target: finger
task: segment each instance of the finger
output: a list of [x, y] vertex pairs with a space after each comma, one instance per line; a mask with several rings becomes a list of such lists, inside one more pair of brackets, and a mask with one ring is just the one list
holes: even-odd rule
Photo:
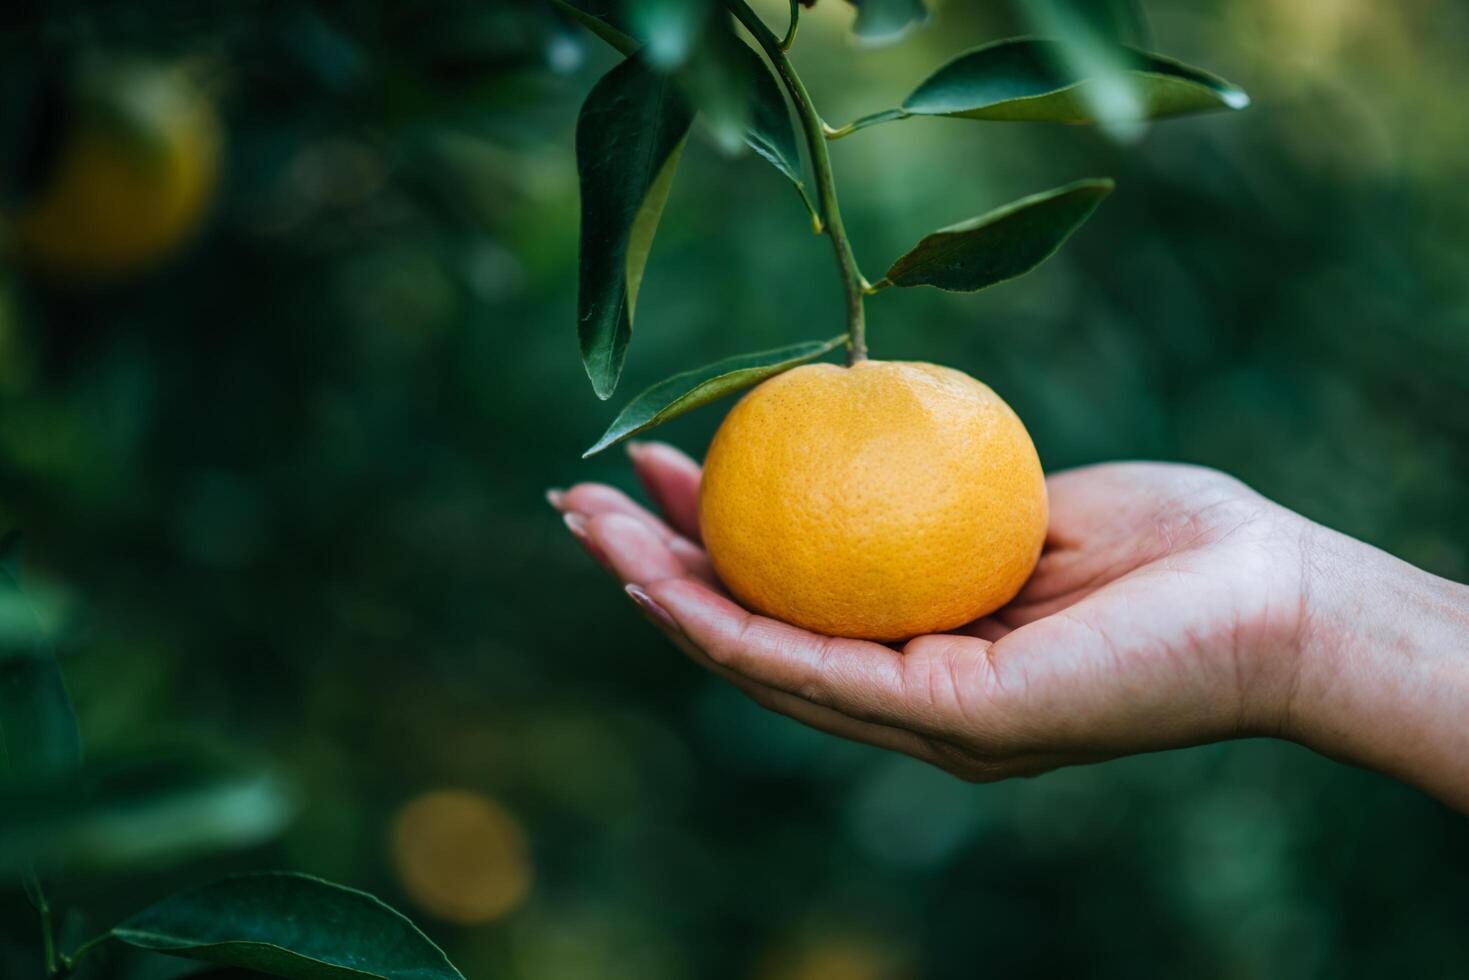
[[646, 523], [663, 539], [678, 537], [677, 533], [661, 519], [616, 488], [601, 483], [580, 483], [565, 491], [549, 491], [548, 498], [556, 509], [562, 512], [577, 512], [589, 517], [605, 513], [620, 513]]
[[698, 497], [702, 470], [696, 462], [671, 445], [659, 442], [629, 442], [627, 450], [639, 478], [656, 507], [679, 532], [696, 542], [701, 541], [698, 516]]
[[695, 663], [731, 684], [763, 708], [784, 715], [819, 731], [888, 750], [900, 752], [935, 765], [942, 765], [930, 741], [912, 732], [855, 719], [836, 711], [761, 684], [716, 663], [685, 634], [667, 610], [662, 608], [644, 589], [630, 584], [626, 590], [651, 623], [661, 630], [679, 649]]
[[688, 575], [695, 576], [711, 586], [716, 585], [706, 557], [696, 548], [689, 554], [678, 554], [644, 522], [620, 513], [602, 513], [589, 518], [584, 526], [592, 548], [605, 557], [606, 562], [616, 576], [625, 583], [643, 585]]
[[706, 553], [696, 544], [679, 534], [663, 521], [620, 491], [604, 484], [583, 483], [563, 492], [551, 491], [547, 497], [556, 508], [564, 513], [578, 513], [589, 519], [602, 514], [621, 514], [645, 524], [693, 573], [713, 580]]
[[955, 634], [975, 637], [992, 643], [1010, 632], [1013, 628], [995, 615], [990, 615], [974, 621], [950, 632]]
[[751, 613], [691, 579], [657, 582], [647, 590], [654, 600], [671, 614], [678, 628], [719, 665], [760, 684], [861, 720], [912, 729], [920, 725], [931, 726], [934, 720], [917, 711], [904, 682], [903, 656], [883, 645], [867, 641], [827, 637]]

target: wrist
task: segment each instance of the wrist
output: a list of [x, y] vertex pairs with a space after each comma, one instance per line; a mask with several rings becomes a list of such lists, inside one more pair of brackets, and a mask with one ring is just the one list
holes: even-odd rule
[[1432, 575], [1365, 544], [1317, 527], [1305, 556], [1303, 616], [1294, 682], [1286, 715], [1288, 737], [1332, 757], [1386, 773], [1416, 785], [1457, 806], [1469, 811], [1469, 587]]

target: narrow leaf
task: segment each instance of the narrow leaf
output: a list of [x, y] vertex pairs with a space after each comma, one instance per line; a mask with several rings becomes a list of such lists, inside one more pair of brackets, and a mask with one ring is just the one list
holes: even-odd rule
[[270, 773], [192, 754], [187, 757], [154, 758], [90, 765], [88, 775], [38, 787], [12, 783], [0, 786], [0, 874], [36, 860], [47, 863], [63, 857], [68, 864], [93, 868], [158, 866], [159, 862], [214, 850], [255, 845], [277, 834], [295, 812], [294, 799], [282, 782]]
[[1088, 179], [1020, 199], [988, 213], [932, 233], [890, 267], [886, 279], [900, 288], [927, 285], [950, 291], [972, 292], [1023, 275], [1050, 257], [1090, 215], [1114, 187], [1112, 180]]
[[666, 198], [679, 152], [692, 121], [692, 111], [671, 80], [651, 70], [634, 56], [613, 69], [595, 86], [581, 110], [576, 136], [581, 195], [581, 252], [578, 306], [581, 356], [598, 397], [610, 397], [621, 374], [632, 329], [634, 307], [649, 248]]
[[[908, 115], [930, 115], [996, 120], [1094, 123], [1109, 101], [1088, 90], [1109, 80], [1085, 73], [1061, 42], [1024, 38], [1002, 40], [959, 55], [921, 83], [902, 105]], [[1244, 91], [1221, 78], [1166, 57], [1119, 45], [1112, 59], [1136, 94], [1137, 105], [1129, 110], [1146, 119], [1208, 110], [1245, 108], [1250, 100]]]
[[853, 27], [854, 34], [861, 43], [874, 46], [890, 44], [899, 40], [914, 28], [924, 23], [928, 16], [923, 0], [849, 0], [859, 9]]
[[752, 354], [736, 356], [671, 377], [646, 389], [625, 406], [599, 440], [582, 455], [586, 458], [623, 440], [732, 393], [750, 387], [775, 375], [823, 356], [846, 342], [846, 334], [824, 341], [806, 342]]
[[[697, 111], [720, 149], [727, 154], [738, 153], [752, 124], [757, 74], [745, 54], [749, 48], [735, 33], [733, 20], [725, 13], [711, 21], [703, 32], [695, 48], [675, 74], [684, 94]], [[646, 45], [641, 50], [646, 53], [652, 45]]]
[[12, 567], [0, 567], [0, 662], [0, 777], [13, 786], [50, 783], [71, 777], [80, 765], [80, 739], [72, 706], [59, 668], [50, 650], [50, 630], [29, 598], [21, 589]]
[[616, 0], [552, 0], [553, 4], [564, 13], [610, 45], [625, 56], [631, 56], [640, 46], [618, 14], [621, 4]]
[[[749, 127], [743, 139], [759, 156], [769, 162], [793, 184], [811, 214], [819, 218], [820, 212], [807, 183], [796, 134], [780, 84], [770, 69], [754, 50], [736, 38], [740, 58], [748, 63], [744, 70], [753, 83], [749, 93], [752, 103], [749, 112]], [[630, 33], [631, 27], [620, 18], [614, 0], [552, 0], [559, 8], [623, 54], [629, 55], [638, 50], [640, 42]]]
[[168, 898], [124, 921], [110, 932], [113, 937], [132, 946], [184, 958], [249, 969], [296, 980], [464, 980], [442, 951], [403, 915], [371, 895], [307, 875], [273, 872], [233, 876]]
[[742, 44], [754, 81], [752, 119], [750, 128], [745, 138], [747, 143], [759, 156], [767, 161], [790, 181], [813, 216], [819, 218], [820, 211], [808, 188], [795, 130], [779, 83], [759, 55], [747, 46]]

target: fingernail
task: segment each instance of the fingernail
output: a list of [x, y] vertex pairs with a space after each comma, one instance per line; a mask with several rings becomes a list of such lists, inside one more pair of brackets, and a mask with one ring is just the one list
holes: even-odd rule
[[563, 514], [563, 522], [567, 528], [593, 559], [609, 571], [611, 567], [606, 557], [589, 533], [585, 516], [579, 513], [572, 511]]
[[682, 631], [677, 622], [667, 610], [656, 602], [647, 592], [637, 585], [631, 584], [625, 586], [625, 591], [641, 609], [660, 625], [678, 635], [682, 635]]
[[559, 511], [564, 510], [563, 503], [565, 495], [565, 491], [559, 488], [548, 488], [545, 493], [545, 498], [550, 505], [555, 509]]

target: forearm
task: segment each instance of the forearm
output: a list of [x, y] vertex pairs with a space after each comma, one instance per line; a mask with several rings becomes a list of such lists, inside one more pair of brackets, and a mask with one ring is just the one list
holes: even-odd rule
[[1319, 528], [1307, 553], [1307, 596], [1298, 672], [1291, 696], [1288, 720], [1292, 737], [1323, 753], [1388, 774], [1419, 787], [1469, 814], [1469, 587], [1438, 578], [1361, 543]]

